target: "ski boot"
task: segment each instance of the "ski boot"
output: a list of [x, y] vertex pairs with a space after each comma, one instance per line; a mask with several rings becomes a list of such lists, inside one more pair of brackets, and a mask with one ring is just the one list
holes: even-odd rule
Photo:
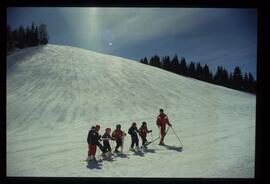
[[105, 153], [105, 157], [109, 157], [112, 156], [112, 153], [109, 151]]
[[163, 146], [166, 145], [162, 142], [161, 142], [158, 144]]
[[140, 147], [138, 146], [136, 146], [135, 151], [141, 151]]
[[148, 147], [144, 145], [143, 145], [142, 144], [141, 149], [144, 149]]
[[89, 157], [88, 155], [87, 161], [89, 162], [95, 160], [95, 159], [94, 155], [90, 155]]

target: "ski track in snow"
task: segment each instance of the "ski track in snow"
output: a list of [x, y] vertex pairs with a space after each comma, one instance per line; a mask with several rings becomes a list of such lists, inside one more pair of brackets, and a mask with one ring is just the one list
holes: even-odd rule
[[[189, 78], [180, 76], [152, 67], [119, 57], [107, 55], [72, 47], [54, 45], [50, 45], [24, 49], [7, 56], [7, 176], [82, 177], [149, 177], [204, 178], [250, 178], [254, 177], [255, 147], [255, 122], [256, 96]], [[134, 120], [139, 128], [142, 121], [148, 122], [148, 128], [153, 130], [153, 139], [159, 136], [158, 130], [155, 123], [159, 108], [164, 108], [174, 128], [184, 145], [183, 152], [157, 145], [158, 141], [149, 145], [149, 151], [142, 154], [138, 154], [128, 151], [131, 142], [129, 134], [125, 139], [124, 151], [128, 158], [114, 157], [111, 161], [105, 160], [98, 166], [88, 167], [86, 163], [81, 161], [86, 158], [88, 147], [86, 140], [89, 128], [94, 124], [99, 123], [102, 127], [100, 133], [103, 134], [105, 128], [110, 127], [114, 129], [116, 124], [121, 123], [123, 128], [126, 132]], [[164, 141], [169, 145], [177, 147], [181, 144], [170, 129]], [[114, 149], [115, 143], [111, 141], [111, 145]], [[148, 134], [149, 141], [152, 135]]]

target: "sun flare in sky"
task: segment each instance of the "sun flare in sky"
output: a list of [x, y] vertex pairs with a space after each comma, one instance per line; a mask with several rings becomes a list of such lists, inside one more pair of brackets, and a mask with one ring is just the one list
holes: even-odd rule
[[47, 25], [49, 33], [49, 43], [79, 47], [94, 51], [123, 57], [138, 61], [145, 57], [149, 58], [157, 53], [160, 57], [167, 56], [173, 57], [176, 53], [179, 58], [185, 57], [188, 62], [194, 61], [203, 64], [208, 64], [212, 71], [216, 71], [218, 65], [222, 66], [231, 71], [238, 65], [245, 72], [251, 72], [256, 79], [257, 49], [257, 9], [219, 8], [149, 8], [131, 7], [127, 8], [109, 7], [51, 7], [47, 8], [35, 7], [30, 8], [26, 7], [12, 8], [7, 8], [7, 23], [13, 28], [23, 25], [31, 25], [32, 22], [39, 24], [43, 22]]

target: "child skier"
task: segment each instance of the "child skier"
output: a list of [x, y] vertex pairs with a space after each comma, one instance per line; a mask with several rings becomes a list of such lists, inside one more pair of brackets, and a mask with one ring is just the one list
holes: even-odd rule
[[102, 137], [103, 141], [103, 147], [105, 152], [109, 152], [105, 154], [107, 154], [111, 153], [111, 147], [109, 141], [110, 140], [115, 140], [111, 137], [110, 133], [111, 135], [111, 128], [107, 128], [106, 127], [105, 132]]
[[88, 149], [88, 156], [87, 160], [89, 161], [96, 160], [95, 156], [96, 152], [96, 146], [98, 146], [103, 152], [103, 149], [101, 143], [99, 141], [101, 137], [100, 136], [98, 132], [100, 128], [100, 125], [95, 125], [97, 126], [92, 126], [90, 131], [89, 131], [87, 139], [89, 151]]
[[148, 143], [146, 137], [147, 137], [147, 133], [153, 132], [151, 131], [153, 130], [148, 130], [147, 125], [147, 123], [146, 122], [142, 122], [142, 124], [140, 128], [139, 129], [140, 134], [139, 132], [139, 134], [142, 140], [142, 148], [145, 147], [143, 148], [148, 148], [144, 145]]
[[139, 142], [137, 132], [139, 133], [139, 132], [138, 130], [135, 122], [133, 122], [131, 127], [129, 128], [128, 132], [131, 136], [131, 144], [130, 151], [135, 151], [134, 146], [135, 143], [136, 145], [136, 150], [139, 150]]
[[112, 134], [112, 138], [116, 140], [116, 146], [114, 151], [115, 153], [119, 153], [118, 149], [120, 146], [123, 147], [123, 138], [126, 134], [121, 130], [121, 125], [119, 124], [117, 125], [116, 126], [116, 130], [114, 130]]

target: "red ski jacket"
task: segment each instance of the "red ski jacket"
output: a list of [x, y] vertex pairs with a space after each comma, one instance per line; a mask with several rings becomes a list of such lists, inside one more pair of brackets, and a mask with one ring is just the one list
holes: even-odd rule
[[167, 116], [164, 112], [163, 114], [158, 115], [157, 117], [157, 121], [156, 122], [157, 126], [166, 126], [167, 123], [170, 127], [171, 125]]
[[152, 132], [148, 130], [147, 127], [148, 126], [142, 126], [139, 128], [139, 133], [140, 131], [139, 135], [142, 137], [146, 137], [147, 135], [147, 133]]
[[116, 140], [121, 140], [124, 134], [124, 132], [122, 130], [118, 129], [114, 130], [112, 133], [112, 137]]

